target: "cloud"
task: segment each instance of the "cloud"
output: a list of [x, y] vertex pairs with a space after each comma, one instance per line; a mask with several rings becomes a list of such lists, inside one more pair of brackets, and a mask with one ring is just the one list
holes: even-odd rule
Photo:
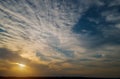
[[[111, 10], [108, 9], [107, 2], [106, 2], [99, 0], [59, 0], [18, 0], [20, 1], [14, 0], [1, 0], [0, 3], [0, 58], [4, 61], [11, 61], [6, 64], [9, 64], [10, 62], [14, 62], [23, 61], [28, 62], [28, 64], [36, 70], [40, 70], [49, 75], [60, 74], [64, 74], [63, 72], [69, 73], [85, 75], [88, 71], [87, 69], [91, 70], [90, 68], [94, 67], [96, 69], [100, 67], [103, 67], [103, 69], [110, 65], [115, 68], [117, 66], [119, 66], [119, 56], [119, 35], [120, 33], [118, 28], [119, 24], [119, 15], [118, 8], [114, 8]], [[117, 65], [115, 66], [108, 62], [113, 61], [111, 62]], [[37, 75], [42, 74], [38, 71], [35, 75]], [[109, 63], [104, 66], [101, 64]], [[95, 70], [90, 72], [94, 73], [95, 74]], [[107, 9], [109, 10], [103, 10], [103, 8]], [[100, 72], [101, 73], [101, 69], [98, 69]], [[105, 72], [107, 72], [110, 70], [107, 67], [108, 71]], [[49, 74], [46, 72], [48, 70]], [[88, 74], [93, 74], [89, 72]], [[70, 73], [68, 72], [73, 71]], [[84, 71], [83, 73], [81, 72]]]
[[22, 57], [18, 54], [16, 54], [18, 53], [5, 48], [0, 48], [0, 58], [2, 61], [15, 62], [27, 62], [25, 63], [29, 62], [29, 60]]
[[114, 9], [111, 11], [107, 11], [102, 14], [104, 16], [106, 16], [106, 21], [113, 22], [118, 22], [120, 19], [118, 10]]
[[120, 5], [120, 1], [118, 0], [113, 0], [115, 1], [111, 1], [109, 5], [110, 7], [113, 6], [119, 6]]
[[[31, 1], [25, 0], [21, 1], [17, 1], [11, 0], [13, 1], [1, 1], [0, 11], [1, 17], [0, 16], [1, 20], [2, 18], [4, 19], [0, 21], [2, 26], [1, 29], [3, 29], [7, 32], [3, 32], [3, 30], [1, 30], [0, 35], [1, 33], [0, 47], [4, 47], [9, 49], [13, 51], [19, 51], [19, 54], [23, 57], [33, 60], [39, 61], [37, 57], [36, 59], [36, 53], [37, 51], [44, 55], [46, 57], [51, 56], [52, 58], [51, 53], [55, 52], [54, 53], [56, 54], [52, 54], [54, 57], [57, 56], [61, 57], [61, 55], [69, 55], [68, 51], [74, 51], [70, 49], [74, 46], [71, 45], [75, 45], [79, 40], [76, 39], [74, 35], [71, 31], [71, 27], [74, 25], [77, 20], [88, 7], [89, 5], [89, 3], [80, 2], [77, 0], [75, 0], [79, 2], [80, 3], [76, 4], [71, 1], [69, 2], [65, 1], [54, 1], [54, 3], [53, 4], [52, 0], [48, 1]], [[86, 8], [82, 9], [83, 6], [87, 6], [86, 7]], [[82, 6], [78, 5], [80, 4], [85, 4]], [[14, 5], [15, 6], [17, 7], [15, 9]], [[41, 5], [44, 4], [46, 5]], [[65, 48], [67, 49], [62, 49]], [[57, 53], [60, 52], [62, 53]], [[9, 3], [9, 7], [8, 5]]]

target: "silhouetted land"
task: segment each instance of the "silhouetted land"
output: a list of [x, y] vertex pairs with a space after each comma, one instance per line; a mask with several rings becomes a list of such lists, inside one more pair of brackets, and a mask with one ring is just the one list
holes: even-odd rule
[[69, 78], [74, 79], [76, 78], [81, 79], [120, 79], [120, 78], [103, 78], [91, 77], [0, 77], [0, 79], [64, 79], [62, 78], [71, 79]]

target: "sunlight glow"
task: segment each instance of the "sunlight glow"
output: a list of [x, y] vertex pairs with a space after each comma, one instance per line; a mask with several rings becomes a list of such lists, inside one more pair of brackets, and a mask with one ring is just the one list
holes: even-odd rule
[[25, 64], [17, 63], [16, 63], [19, 67], [23, 68], [27, 66]]

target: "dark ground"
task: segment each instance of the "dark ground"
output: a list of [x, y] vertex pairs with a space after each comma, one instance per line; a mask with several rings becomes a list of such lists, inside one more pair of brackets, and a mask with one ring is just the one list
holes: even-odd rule
[[69, 78], [73, 79], [77, 79], [75, 78], [82, 79], [120, 79], [120, 78], [103, 78], [91, 77], [0, 77], [0, 79], [64, 79], [62, 78], [71, 79]]

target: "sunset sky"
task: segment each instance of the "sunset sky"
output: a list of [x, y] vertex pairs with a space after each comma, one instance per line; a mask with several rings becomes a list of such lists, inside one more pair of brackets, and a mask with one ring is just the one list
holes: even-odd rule
[[120, 77], [120, 0], [0, 0], [0, 76], [66, 76], [97, 77]]

